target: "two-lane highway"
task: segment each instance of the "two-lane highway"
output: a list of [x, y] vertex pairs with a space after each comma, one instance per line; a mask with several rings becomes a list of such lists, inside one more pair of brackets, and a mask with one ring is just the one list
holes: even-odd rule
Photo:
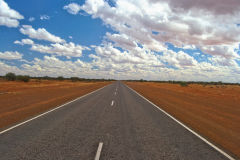
[[55, 160], [81, 160], [90, 160], [95, 158], [100, 142], [103, 144], [100, 153], [100, 160], [159, 160], [163, 159], [172, 160], [180, 159], [189, 160], [225, 160], [227, 158], [167, 116], [122, 83], [118, 81], [99, 90], [91, 94], [58, 109], [1, 134], [0, 135], [0, 160], [30, 159]]

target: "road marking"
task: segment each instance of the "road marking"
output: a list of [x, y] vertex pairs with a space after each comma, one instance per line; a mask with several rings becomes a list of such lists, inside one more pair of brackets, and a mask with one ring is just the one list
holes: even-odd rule
[[162, 112], [175, 121], [183, 127], [199, 138], [213, 148], [220, 153], [226, 157], [230, 160], [234, 160], [236, 159], [232, 157], [228, 154], [210, 142], [200, 135], [194, 131], [178, 120], [162, 109], [149, 100], [133, 89], [129, 87], [126, 85], [127, 87], [141, 97], [155, 107]]
[[20, 123], [13, 126], [0, 132], [0, 135], [13, 129], [22, 125], [31, 121], [47, 114], [56, 110], [65, 106], [69, 104], [85, 97], [106, 87], [106, 86], [103, 87], [98, 89], [82, 96], [75, 99], [66, 103], [55, 108], [45, 112], [32, 118]]
[[114, 101], [112, 100], [111, 106], [115, 105], [114, 104]]
[[103, 142], [100, 142], [98, 146], [98, 147], [95, 158], [94, 160], [99, 160], [100, 158], [101, 151], [103, 146]]
[[113, 94], [116, 95], [116, 92]]

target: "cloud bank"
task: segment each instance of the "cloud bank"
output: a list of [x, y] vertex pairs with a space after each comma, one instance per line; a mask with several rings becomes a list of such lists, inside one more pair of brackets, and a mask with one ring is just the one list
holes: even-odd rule
[[[105, 34], [101, 44], [97, 45], [89, 45], [90, 47], [86, 47], [63, 39], [49, 32], [44, 28], [35, 29], [31, 26], [23, 24], [20, 28], [20, 32], [28, 37], [26, 39], [18, 40], [13, 43], [23, 45], [28, 45], [30, 50], [45, 54], [43, 59], [36, 58], [29, 64], [23, 64], [18, 69], [19, 72], [52, 76], [56, 75], [101, 78], [138, 79], [169, 80], [223, 81], [234, 82], [240, 82], [240, 49], [239, 47], [240, 41], [240, 1], [238, 0], [175, 0], [114, 0], [110, 5], [108, 1], [100, 0], [87, 0], [81, 5], [74, 2], [62, 7], [66, 12], [74, 16], [84, 12], [94, 19], [101, 19], [104, 25], [108, 27], [110, 31]], [[85, 56], [89, 59], [87, 63], [80, 59], [83, 55], [83, 50], [90, 50], [92, 47], [91, 54]], [[15, 68], [1, 62], [1, 65], [7, 65], [3, 68], [11, 70]], [[40, 44], [36, 40], [45, 41], [49, 44]], [[70, 60], [61, 60], [61, 57], [66, 57]], [[15, 17], [16, 21], [24, 17]]]

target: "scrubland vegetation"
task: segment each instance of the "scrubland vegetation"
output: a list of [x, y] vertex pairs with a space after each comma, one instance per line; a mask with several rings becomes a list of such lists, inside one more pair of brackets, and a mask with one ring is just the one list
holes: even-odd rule
[[31, 80], [35, 80], [40, 82], [42, 80], [56, 80], [60, 81], [69, 80], [73, 82], [85, 81], [87, 82], [110, 81], [114, 81], [114, 79], [90, 79], [86, 78], [74, 77], [67, 78], [62, 76], [54, 77], [45, 76], [43, 77], [32, 77], [28, 75], [17, 75], [14, 73], [8, 72], [10, 73], [8, 73], [4, 76], [0, 76], [1, 79], [9, 81], [16, 81], [29, 82]]
[[149, 82], [164, 83], [175, 84], [179, 84], [180, 86], [185, 87], [189, 86], [191, 84], [199, 84], [204, 86], [209, 85], [222, 85], [220, 86], [225, 85], [239, 85], [240, 87], [240, 83], [229, 83], [220, 81], [216, 82], [199, 81], [170, 81], [172, 80], [166, 81], [150, 81], [141, 79], [139, 80], [126, 80], [129, 82]]

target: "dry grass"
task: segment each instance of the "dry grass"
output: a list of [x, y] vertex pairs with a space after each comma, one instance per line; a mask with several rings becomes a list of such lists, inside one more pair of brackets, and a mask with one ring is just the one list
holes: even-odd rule
[[211, 141], [215, 143], [219, 146], [223, 148], [240, 157], [240, 102], [239, 104], [240, 96], [240, 86], [232, 85], [226, 86], [215, 86], [213, 85], [205, 86], [194, 84], [190, 85], [187, 87], [182, 87], [177, 84], [158, 83], [148, 82], [127, 82], [127, 86], [128, 85], [147, 98], [175, 117], [180, 120]]
[[90, 92], [102, 87], [110, 83], [111, 82], [85, 82], [55, 81], [48, 81], [46, 80], [41, 82], [33, 81], [27, 83], [21, 82], [14, 82], [0, 81], [0, 128], [6, 127], [15, 123], [23, 120], [32, 116], [40, 113], [76, 98]]

